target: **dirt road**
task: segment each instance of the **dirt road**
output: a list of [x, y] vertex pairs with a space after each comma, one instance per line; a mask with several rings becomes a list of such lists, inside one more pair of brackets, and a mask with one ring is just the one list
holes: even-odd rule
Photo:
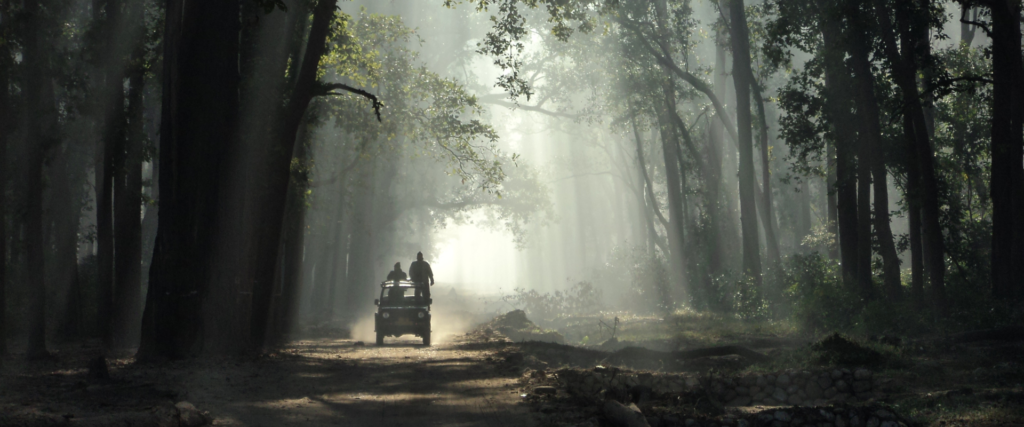
[[352, 340], [323, 340], [299, 342], [278, 356], [279, 362], [264, 364], [247, 378], [227, 379], [192, 377], [186, 383], [198, 386], [189, 391], [188, 400], [211, 413], [217, 425], [262, 426], [296, 425], [313, 426], [520, 426], [531, 425], [528, 408], [521, 404], [515, 378], [502, 375], [486, 360], [492, 352], [479, 343], [464, 339], [425, 348], [416, 339], [392, 340], [381, 347], [370, 345], [356, 346]]
[[256, 361], [187, 361], [158, 365], [135, 364], [128, 360], [111, 360], [111, 382], [99, 383], [86, 379], [86, 352], [61, 352], [53, 361], [28, 363], [11, 359], [0, 372], [0, 415], [0, 425], [47, 425], [66, 420], [72, 425], [107, 425], [118, 420], [144, 420], [175, 402], [187, 401], [209, 414], [213, 425], [248, 426], [526, 426], [535, 425], [516, 382], [520, 378], [510, 372], [503, 372], [490, 360], [501, 345], [478, 337], [457, 336], [433, 347], [424, 347], [415, 339], [389, 339], [385, 346], [359, 345], [354, 340], [328, 339], [300, 341], [279, 352]]

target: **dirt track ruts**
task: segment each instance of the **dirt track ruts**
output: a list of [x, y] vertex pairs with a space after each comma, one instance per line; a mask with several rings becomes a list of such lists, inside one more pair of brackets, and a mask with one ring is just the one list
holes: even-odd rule
[[[522, 405], [516, 377], [502, 373], [486, 360], [492, 352], [485, 346], [456, 338], [451, 342], [424, 348], [414, 339], [391, 339], [382, 347], [372, 345], [356, 346], [352, 340], [322, 340], [298, 342], [251, 373], [240, 366], [235, 373], [250, 378], [230, 379], [231, 372], [200, 370], [189, 374], [184, 381], [189, 389], [187, 399], [213, 416], [215, 425], [263, 426], [295, 425], [398, 426], [521, 426], [532, 425], [528, 407]], [[224, 376], [219, 379], [210, 375]]]

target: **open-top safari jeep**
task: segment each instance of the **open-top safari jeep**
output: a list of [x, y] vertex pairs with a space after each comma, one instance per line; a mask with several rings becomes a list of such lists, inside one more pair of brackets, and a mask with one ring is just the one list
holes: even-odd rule
[[380, 284], [381, 290], [380, 298], [374, 301], [378, 307], [375, 319], [376, 345], [382, 345], [385, 336], [392, 336], [397, 337], [402, 335], [411, 334], [422, 338], [424, 345], [430, 346], [431, 327], [430, 298], [418, 298], [414, 295], [416, 286], [413, 282], [405, 281], [385, 281]]

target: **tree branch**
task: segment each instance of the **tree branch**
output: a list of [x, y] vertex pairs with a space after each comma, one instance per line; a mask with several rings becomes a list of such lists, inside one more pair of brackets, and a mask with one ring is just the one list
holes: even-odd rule
[[541, 113], [549, 116], [556, 117], [573, 119], [574, 120], [579, 118], [579, 115], [570, 114], [544, 109], [537, 106], [533, 106], [520, 104], [515, 104], [503, 100], [495, 99], [489, 99], [489, 97], [478, 97], [478, 100], [485, 103], [493, 104], [503, 106], [510, 109], [522, 109], [528, 111]]
[[716, 112], [717, 117], [723, 124], [733, 141], [738, 141], [737, 131], [727, 111], [724, 106], [715, 94], [709, 85], [694, 75], [681, 69], [671, 60], [666, 46], [658, 45], [662, 52], [660, 53], [647, 41], [640, 29], [628, 21], [620, 18], [617, 21], [624, 27], [632, 31], [642, 43], [646, 49], [657, 61], [690, 85], [695, 89], [705, 94], [711, 102]]
[[356, 88], [340, 83], [325, 83], [319, 82], [318, 88], [313, 92], [313, 96], [341, 95], [333, 90], [342, 90], [359, 95], [371, 101], [376, 116], [379, 123], [381, 120], [381, 114], [380, 109], [382, 108], [383, 104], [376, 96], [364, 90]]

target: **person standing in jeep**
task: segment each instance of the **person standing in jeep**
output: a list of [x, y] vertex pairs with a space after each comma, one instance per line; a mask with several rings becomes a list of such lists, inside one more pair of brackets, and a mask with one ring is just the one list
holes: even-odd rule
[[423, 258], [422, 252], [417, 252], [416, 261], [412, 262], [409, 268], [409, 279], [416, 284], [415, 295], [418, 299], [421, 295], [429, 300], [430, 296], [430, 288], [434, 283], [434, 277], [430, 265]]

